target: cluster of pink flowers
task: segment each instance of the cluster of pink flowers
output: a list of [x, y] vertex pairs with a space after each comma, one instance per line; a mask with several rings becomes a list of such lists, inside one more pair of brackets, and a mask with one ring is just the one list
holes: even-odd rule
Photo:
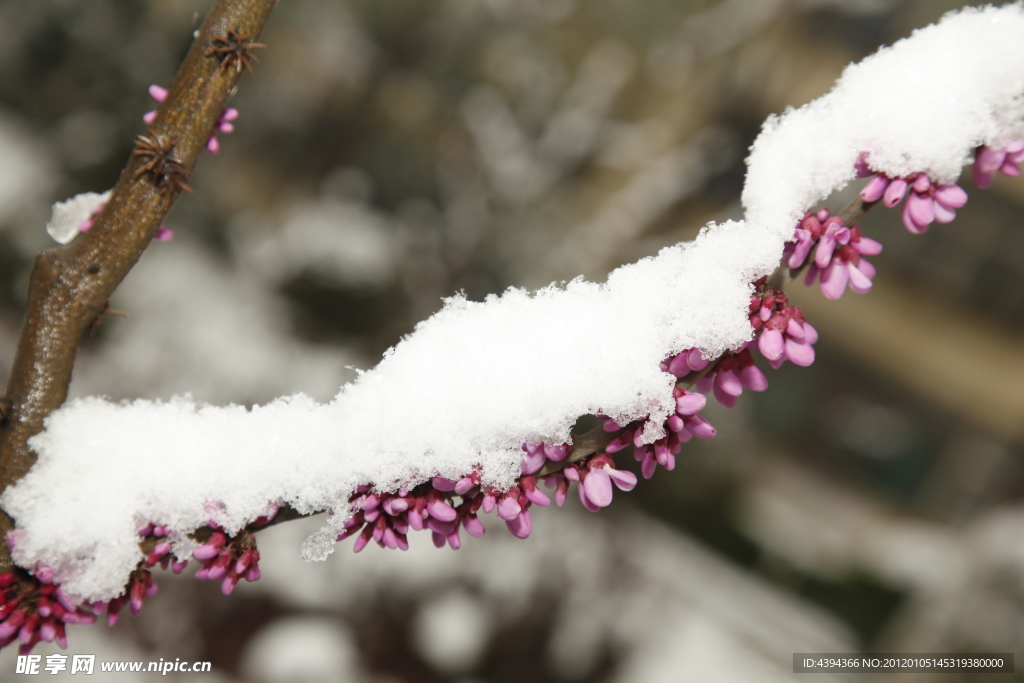
[[233, 591], [241, 577], [250, 582], [258, 580], [261, 574], [258, 565], [260, 557], [254, 537], [249, 531], [244, 530], [232, 538], [221, 530], [215, 530], [204, 543], [193, 550], [193, 557], [203, 565], [195, 574], [195, 579], [221, 581], [222, 594], [228, 595]]
[[[866, 202], [883, 201], [884, 205], [890, 208], [897, 206], [910, 193], [902, 211], [902, 221], [910, 232], [917, 234], [927, 231], [932, 222], [949, 223], [955, 218], [957, 209], [965, 205], [967, 198], [966, 192], [956, 184], [944, 184], [935, 182], [925, 173], [913, 173], [905, 177], [892, 177], [880, 172], [876, 173], [868, 167], [868, 154], [861, 154], [855, 166], [858, 177], [872, 177], [859, 195]], [[988, 176], [989, 183], [996, 170], [1005, 163], [1005, 153], [999, 159], [999, 163]], [[979, 167], [975, 165], [975, 179], [979, 178]], [[985, 158], [990, 164], [994, 154]], [[984, 188], [988, 183], [979, 185]]]
[[18, 641], [20, 654], [26, 654], [39, 642], [55, 642], [62, 648], [68, 647], [65, 629], [67, 624], [89, 624], [95, 621], [95, 615], [71, 601], [53, 581], [53, 571], [46, 567], [40, 567], [33, 576], [19, 569], [0, 573], [0, 649]]
[[909, 192], [909, 196], [902, 212], [902, 219], [908, 230], [916, 234], [926, 232], [932, 222], [949, 223], [957, 216], [955, 210], [963, 206], [967, 200], [967, 193], [956, 184], [942, 184], [934, 182], [925, 173], [915, 173], [905, 178], [890, 178], [884, 174], [880, 173], [873, 177], [861, 192], [861, 198], [868, 202], [874, 202], [881, 199], [887, 207], [892, 208], [899, 204]]
[[1024, 161], [1024, 141], [1015, 141], [1002, 148], [994, 148], [987, 146], [982, 146], [977, 149], [973, 169], [973, 179], [976, 186], [983, 189], [988, 187], [994, 179], [996, 172], [1001, 172], [1005, 175], [1015, 177], [1021, 174], [1021, 165]]
[[482, 508], [486, 513], [498, 507], [500, 515], [515, 535], [526, 538], [532, 529], [528, 508], [532, 502], [522, 487], [515, 487], [504, 493], [480, 490], [478, 474], [474, 473], [455, 482], [438, 476], [410, 490], [402, 489], [394, 493], [375, 493], [369, 486], [359, 487], [350, 502], [354, 514], [345, 522], [345, 529], [336, 539], [340, 541], [358, 533], [353, 550], [358, 553], [372, 540], [384, 548], [408, 550], [407, 535], [410, 529], [414, 531], [430, 529], [436, 546], [450, 545], [454, 549], [461, 547], [460, 527], [475, 538], [483, 535], [484, 528], [477, 515]]
[[[848, 286], [856, 293], [865, 293], [871, 289], [875, 268], [863, 257], [879, 254], [883, 246], [875, 240], [863, 236], [858, 226], [847, 228], [840, 217], [831, 215], [827, 208], [814, 213], [807, 212], [794, 232], [793, 241], [787, 244], [786, 253], [788, 267], [795, 270], [807, 265], [806, 285], [812, 285], [820, 276], [820, 289], [826, 297], [834, 300], [840, 298]], [[813, 248], [814, 252], [813, 258], [807, 263]]]
[[[206, 144], [206, 149], [214, 154], [218, 154], [220, 150], [220, 144], [216, 133], [230, 134], [235, 130], [233, 122], [239, 118], [239, 111], [234, 108], [224, 108], [221, 113]], [[151, 97], [159, 103], [163, 103], [167, 99], [168, 91], [164, 88], [155, 84], [150, 86], [148, 91]], [[157, 110], [152, 110], [143, 115], [143, 120], [148, 124], [152, 124], [157, 116]]]
[[148, 569], [138, 568], [130, 575], [128, 584], [124, 593], [109, 601], [97, 601], [89, 604], [96, 614], [107, 613], [107, 625], [113, 627], [117, 622], [123, 608], [128, 605], [133, 616], [138, 616], [142, 611], [145, 598], [155, 596], [159, 589]]
[[[782, 291], [765, 286], [763, 280], [758, 283], [764, 290], [762, 294], [751, 296], [749, 321], [757, 336], [755, 341], [759, 351], [769, 362], [773, 368], [778, 369], [787, 360], [801, 366], [808, 366], [813, 363], [815, 356], [813, 345], [818, 339], [817, 331], [805, 319], [801, 307], [789, 305], [788, 298]], [[748, 347], [754, 343], [748, 342]]]
[[[623, 431], [604, 449], [607, 454], [615, 453], [632, 445], [634, 449], [634, 458], [641, 463], [641, 472], [645, 479], [651, 479], [659, 464], [667, 470], [675, 469], [675, 456], [680, 452], [682, 445], [693, 438], [710, 439], [716, 437], [717, 431], [699, 412], [706, 406], [706, 396], [677, 387], [673, 391], [677, 410], [663, 424], [664, 436], [649, 444], [642, 442], [649, 419], [636, 421], [624, 427], [607, 418], [602, 428], [610, 432]], [[675, 358], [686, 356], [690, 351], [685, 351]]]
[[[409, 530], [430, 530], [436, 547], [461, 548], [460, 528], [476, 538], [485, 533], [478, 514], [496, 512], [513, 535], [524, 539], [532, 533], [531, 505], [548, 506], [552, 499], [538, 487], [538, 481], [553, 489], [556, 505], [565, 505], [571, 483], [577, 483], [580, 500], [588, 510], [596, 511], [611, 504], [615, 487], [628, 492], [638, 484], [636, 474], [616, 468], [612, 454], [632, 446], [644, 478], [651, 478], [659, 465], [671, 471], [682, 445], [693, 438], [714, 439], [716, 430], [701, 414], [710, 391], [723, 406], [732, 407], [744, 390], [764, 391], [768, 384], [764, 373], [755, 365], [752, 352], [756, 348], [774, 369], [788, 360], [804, 367], [814, 362], [817, 331], [805, 320], [801, 308], [790, 305], [785, 294], [762, 279], [754, 282], [748, 315], [755, 337], [736, 350], [709, 361], [698, 348], [689, 348], [665, 360], [660, 367], [681, 381], [673, 393], [676, 409], [657, 430], [665, 435], [649, 444], [644, 443], [650, 417], [622, 425], [603, 415], [605, 431], [617, 433], [604, 450], [564, 464], [574, 450], [570, 444], [524, 444], [520, 479], [507, 492], [483, 485], [479, 470], [455, 481], [437, 476], [409, 490], [379, 492], [369, 485], [360, 486], [349, 500], [352, 513], [337, 541], [356, 535], [353, 551], [360, 552], [372, 540], [382, 547], [407, 550]], [[189, 562], [174, 557], [165, 526], [149, 524], [139, 530], [140, 536], [157, 541], [130, 578], [125, 593], [109, 602], [74, 604], [53, 582], [53, 571], [41, 566], [33, 576], [21, 570], [0, 574], [0, 648], [17, 640], [24, 654], [41, 640], [66, 646], [65, 623], [91, 623], [104, 611], [111, 626], [127, 604], [133, 614], [140, 614], [144, 599], [158, 592], [148, 568], [158, 565], [179, 574]], [[808, 286], [818, 280], [825, 297], [837, 300], [847, 287], [860, 294], [870, 290], [876, 269], [863, 257], [879, 254], [883, 246], [824, 209], [804, 214], [785, 250], [784, 261], [793, 271], [806, 266]], [[860, 177], [874, 176], [861, 193], [863, 200], [895, 207], [910, 192], [902, 218], [910, 231], [921, 234], [934, 221], [949, 222], [968, 197], [958, 185], [934, 183], [924, 172], [897, 179], [871, 172], [863, 154], [857, 165]], [[232, 537], [213, 518], [207, 522], [213, 533], [191, 553], [202, 565], [195, 578], [221, 581], [222, 593], [230, 594], [239, 580], [255, 581], [260, 577], [259, 554], [251, 532], [270, 522], [279, 508], [272, 503], [269, 512]], [[1016, 142], [1000, 149], [978, 148], [974, 171], [976, 185], [986, 188], [997, 171], [1018, 176], [1024, 157], [1024, 142]], [[216, 130], [229, 134], [238, 110], [225, 109]], [[153, 85], [149, 91], [159, 103], [166, 99], [166, 90]], [[214, 134], [206, 146], [214, 154], [220, 149]], [[87, 231], [102, 207], [79, 229]], [[12, 548], [19, 532], [12, 532], [7, 539]], [[151, 123], [157, 113], [151, 112], [144, 118]], [[683, 388], [695, 385], [699, 392]]]

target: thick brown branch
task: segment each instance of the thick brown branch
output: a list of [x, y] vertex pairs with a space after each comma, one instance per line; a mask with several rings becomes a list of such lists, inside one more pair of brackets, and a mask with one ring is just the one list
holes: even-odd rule
[[[90, 230], [65, 247], [46, 251], [38, 255], [31, 277], [26, 316], [3, 401], [9, 407], [0, 426], [0, 492], [26, 474], [37, 458], [26, 442], [43, 429], [43, 420], [66, 400], [78, 345], [107, 306], [107, 300], [147, 247], [180, 191], [188, 188], [186, 181], [197, 161], [231, 91], [242, 74], [240, 69], [222, 69], [222, 61], [207, 52], [231, 35], [258, 37], [277, 0], [215, 0], [161, 107], [146, 141], [132, 154], [103, 211]], [[5, 544], [0, 541], [0, 572], [12, 564]], [[0, 540], [12, 527], [12, 519], [0, 512]]]

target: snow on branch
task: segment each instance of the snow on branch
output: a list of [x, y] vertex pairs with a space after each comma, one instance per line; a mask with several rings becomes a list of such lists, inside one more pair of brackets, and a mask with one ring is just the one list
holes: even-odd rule
[[[191, 532], [212, 522], [231, 534], [267, 512], [268, 500], [303, 512], [333, 511], [326, 530], [307, 545], [307, 556], [324, 558], [349, 517], [352, 495], [364, 496], [360, 522], [370, 518], [372, 506], [399, 503], [373, 494], [408, 491], [434, 477], [501, 492], [518, 483], [531, 501], [536, 494], [524, 481], [523, 444], [532, 444], [528, 461], [538, 453], [536, 444], [568, 444], [577, 417], [604, 414], [640, 451], [666, 438], [665, 429], [706, 429], [693, 419], [704, 401], [675, 387], [678, 371], [664, 361], [692, 348], [681, 361], [694, 371], [725, 352], [739, 349], [754, 337], [751, 320], [760, 315], [770, 333], [761, 336], [760, 351], [772, 361], [808, 362], [812, 333], [779, 295], [764, 294], [751, 315], [752, 283], [774, 272], [805, 211], [867, 169], [897, 180], [917, 173], [939, 185], [953, 182], [981, 145], [999, 149], [1024, 135], [1024, 10], [1017, 5], [960, 11], [848, 69], [831, 93], [804, 107], [769, 119], [752, 150], [744, 194], [745, 220], [706, 227], [696, 241], [667, 248], [658, 255], [614, 271], [603, 285], [576, 280], [530, 293], [516, 288], [478, 303], [457, 295], [326, 405], [298, 395], [253, 408], [199, 405], [187, 397], [119, 404], [98, 397], [74, 401], [51, 415], [44, 431], [29, 442], [39, 457], [31, 472], [3, 496], [3, 506], [19, 523], [13, 555], [23, 568], [46, 567], [67, 594], [103, 601], [117, 596], [142, 558], [138, 530], [153, 524], [186, 556]], [[742, 351], [714, 380], [714, 390], [722, 402], [734, 400], [740, 378], [749, 389], [762, 385]], [[601, 455], [591, 467], [583, 503], [606, 505], [613, 479], [623, 488], [631, 485]], [[871, 254], [875, 246], [823, 215], [813, 239], [859, 245], [860, 254]], [[449, 512], [434, 499], [435, 540]], [[212, 562], [224, 541], [218, 537], [197, 554]], [[517, 519], [507, 496], [497, 504], [502, 519]], [[776, 319], [797, 323], [782, 331], [771, 327]]]

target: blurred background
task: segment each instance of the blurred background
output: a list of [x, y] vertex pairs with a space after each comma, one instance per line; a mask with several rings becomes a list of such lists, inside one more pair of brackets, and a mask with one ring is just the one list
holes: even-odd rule
[[[708, 408], [719, 438], [687, 445], [675, 472], [660, 472], [597, 516], [577, 504], [536, 514], [534, 538], [519, 542], [499, 527], [455, 553], [414, 537], [409, 554], [370, 548], [355, 556], [346, 542], [323, 564], [303, 564], [297, 548], [319, 521], [287, 523], [260, 534], [263, 579], [224, 598], [216, 585], [160, 573], [161, 595], [114, 627], [70, 628], [70, 653], [94, 653], [102, 660], [209, 660], [215, 668], [202, 681], [423, 683], [665, 681], [969, 681], [965, 674], [793, 675], [793, 652], [1019, 652], [1024, 634], [1024, 345], [1024, 180], [1001, 177], [983, 194], [964, 179], [971, 198], [954, 223], [912, 237], [892, 210], [871, 211], [861, 226], [885, 245], [874, 292], [826, 303], [817, 291], [792, 287], [792, 297], [822, 334], [815, 365], [770, 371], [768, 392], [743, 396], [735, 409]], [[476, 300], [511, 286], [535, 287], [581, 275], [600, 281], [611, 269], [692, 237], [708, 221], [739, 217], [745, 153], [766, 116], [825, 94], [844, 67], [960, 5], [946, 0], [446, 0], [287, 0], [271, 16], [254, 78], [246, 74], [232, 103], [242, 114], [218, 157], [206, 154], [166, 222], [176, 238], [152, 245], [110, 303], [131, 317], [107, 319], [81, 351], [71, 393], [131, 398], [190, 392], [203, 400], [249, 404], [300, 391], [325, 401], [457, 290]], [[143, 125], [149, 84], [169, 85], [209, 0], [0, 0], [0, 382], [11, 367], [33, 254], [53, 244], [44, 230], [53, 201], [112, 187]], [[852, 187], [826, 204], [837, 210], [860, 189]], [[0, 671], [14, 671], [13, 650], [0, 655]]]

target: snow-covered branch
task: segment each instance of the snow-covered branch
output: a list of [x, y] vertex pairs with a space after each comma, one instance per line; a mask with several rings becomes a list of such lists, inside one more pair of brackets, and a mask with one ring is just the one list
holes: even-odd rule
[[[227, 592], [238, 579], [259, 576], [249, 530], [262, 525], [283, 505], [296, 514], [331, 512], [324, 529], [305, 544], [304, 556], [323, 559], [340, 537], [357, 536], [356, 550], [370, 542], [402, 549], [408, 530], [431, 529], [437, 544], [458, 547], [460, 526], [473, 536], [483, 532], [476, 514], [495, 510], [517, 537], [530, 533], [529, 507], [551, 502], [536, 484], [546, 478], [560, 504], [576, 480], [584, 506], [596, 510], [610, 503], [613, 485], [629, 491], [637, 477], [615, 467], [614, 454], [631, 446], [647, 478], [660, 465], [669, 469], [685, 440], [714, 437], [714, 429], [700, 415], [708, 392], [730, 407], [744, 390], [763, 391], [768, 382], [751, 355], [757, 351], [771, 365], [812, 363], [817, 334], [780, 289], [800, 271], [830, 298], [869, 291], [874, 270], [866, 258], [882, 248], [853, 225], [869, 204], [902, 205], [905, 225], [916, 233], [953, 218], [967, 196], [955, 183], [963, 166], [977, 158], [976, 175], [984, 185], [997, 170], [1013, 174], [1019, 167], [1024, 127], [1024, 13], [1019, 5], [958, 12], [848, 69], [830, 95], [769, 120], [752, 148], [743, 199], [746, 219], [707, 226], [696, 240], [616, 270], [602, 285], [576, 279], [531, 293], [517, 288], [477, 303], [457, 295], [326, 405], [299, 394], [256, 407], [200, 405], [188, 397], [119, 404], [98, 397], [75, 401], [54, 413], [30, 445], [40, 456], [33, 470], [3, 496], [4, 507], [20, 524], [12, 539], [17, 563], [42, 574], [76, 599], [140, 603], [151, 581], [144, 568], [193, 556], [203, 564], [202, 577], [222, 580]], [[872, 177], [858, 200], [835, 216], [815, 205], [858, 177]], [[572, 426], [586, 414], [603, 418], [601, 430], [573, 437]], [[140, 534], [148, 538], [145, 554], [138, 546]], [[130, 592], [117, 598], [130, 576]]]

